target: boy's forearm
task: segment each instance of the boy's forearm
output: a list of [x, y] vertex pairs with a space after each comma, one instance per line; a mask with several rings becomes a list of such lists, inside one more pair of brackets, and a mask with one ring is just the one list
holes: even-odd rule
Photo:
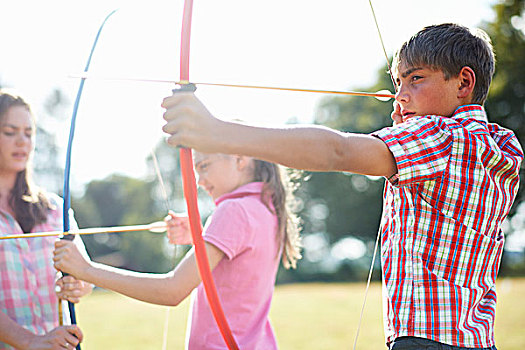
[[292, 126], [284, 128], [261, 128], [226, 122], [218, 127], [217, 138], [217, 152], [246, 155], [294, 168], [315, 171], [346, 171], [363, 174], [383, 176], [389, 176], [396, 172], [395, 162], [392, 155], [383, 141], [369, 135], [344, 133], [321, 126]]
[[162, 129], [169, 134], [168, 143], [173, 146], [185, 146], [207, 153], [241, 154], [295, 168], [316, 171], [346, 171], [370, 175], [391, 176], [397, 171], [394, 158], [384, 143], [377, 138], [367, 135], [344, 133], [317, 125], [307, 126], [291, 126], [280, 128], [262, 128], [224, 121], [214, 117], [194, 94], [182, 93], [173, 95], [164, 99], [162, 105], [166, 110], [163, 116], [167, 123]]
[[293, 126], [282, 128], [263, 128], [243, 125], [234, 123], [225, 122], [219, 128], [217, 135], [218, 153], [241, 154], [281, 164], [290, 167], [308, 170], [333, 170], [326, 152], [341, 141], [341, 136], [333, 131], [322, 127], [308, 126]]

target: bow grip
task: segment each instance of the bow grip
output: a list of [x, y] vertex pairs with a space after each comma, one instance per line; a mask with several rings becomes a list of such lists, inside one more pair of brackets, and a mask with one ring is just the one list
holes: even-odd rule
[[[181, 84], [183, 83], [179, 84], [178, 84], [176, 88], [172, 89], [172, 93], [174, 94], [184, 92], [191, 92], [191, 93], [195, 92], [197, 88], [195, 84], [191, 83], [187, 83]], [[178, 146], [176, 147], [183, 149], [188, 147]]]
[[178, 85], [175, 89], [171, 89], [173, 94], [183, 92], [195, 92], [197, 88], [195, 84], [191, 83], [186, 83], [182, 84], [183, 83], [179, 84]]

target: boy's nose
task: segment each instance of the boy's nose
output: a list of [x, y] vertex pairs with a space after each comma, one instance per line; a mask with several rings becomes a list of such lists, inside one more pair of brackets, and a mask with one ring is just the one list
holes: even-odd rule
[[398, 89], [395, 95], [395, 99], [397, 102], [401, 102], [405, 103], [409, 101], [409, 95], [407, 91], [402, 85], [398, 85]]

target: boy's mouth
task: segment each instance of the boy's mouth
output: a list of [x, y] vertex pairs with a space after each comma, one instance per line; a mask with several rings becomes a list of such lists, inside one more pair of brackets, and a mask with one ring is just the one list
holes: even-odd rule
[[407, 111], [402, 111], [402, 113], [403, 119], [407, 119], [414, 116], [416, 114], [415, 112]]

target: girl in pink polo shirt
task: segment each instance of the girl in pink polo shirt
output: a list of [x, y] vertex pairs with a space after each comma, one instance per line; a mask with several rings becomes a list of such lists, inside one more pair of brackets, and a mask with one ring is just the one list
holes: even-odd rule
[[[279, 261], [287, 268], [294, 267], [300, 255], [297, 221], [289, 209], [291, 192], [277, 165], [244, 156], [199, 153], [195, 151], [195, 168], [199, 177], [198, 183], [215, 201], [216, 209], [206, 222], [203, 235], [210, 265], [225, 314], [240, 349], [277, 349], [277, 343], [268, 317]], [[187, 349], [223, 349], [227, 348], [211, 312], [198, 271], [193, 248], [172, 272], [159, 275], [129, 272], [84, 260], [74, 246], [65, 241], [56, 243], [55, 266], [61, 270], [81, 279], [143, 301], [165, 305], [177, 305], [193, 291], [187, 339]], [[169, 241], [176, 244], [191, 244], [191, 237], [188, 225], [188, 218], [171, 213], [166, 219]]]

